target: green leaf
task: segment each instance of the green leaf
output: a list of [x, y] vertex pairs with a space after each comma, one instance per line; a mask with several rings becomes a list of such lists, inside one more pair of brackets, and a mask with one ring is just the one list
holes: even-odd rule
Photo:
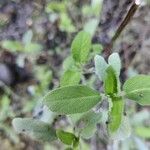
[[69, 132], [66, 132], [62, 130], [57, 130], [56, 132], [57, 136], [64, 144], [69, 145], [73, 145], [74, 143], [78, 145], [76, 142], [78, 141], [79, 144], [79, 138], [78, 138], [73, 134]]
[[14, 41], [6, 40], [2, 42], [2, 47], [5, 49], [9, 50], [13, 52], [20, 51], [24, 50], [23, 49], [22, 43], [18, 41]]
[[106, 74], [106, 70], [108, 66], [108, 65], [102, 56], [96, 55], [94, 59], [95, 65], [95, 70], [96, 74], [99, 78], [100, 80], [104, 81], [105, 79]]
[[55, 1], [51, 2], [49, 2], [46, 7], [46, 9], [45, 9], [47, 13], [54, 12], [62, 12], [62, 13], [66, 11], [66, 3], [62, 2], [59, 2], [59, 3]]
[[106, 70], [106, 74], [104, 84], [105, 93], [111, 96], [118, 92], [118, 86], [117, 81], [118, 83], [117, 79], [114, 69], [113, 70], [112, 66], [109, 66]]
[[119, 56], [118, 53], [113, 53], [109, 56], [108, 61], [109, 65], [111, 65], [115, 71], [118, 77], [119, 77], [121, 68], [121, 61]]
[[78, 68], [75, 66], [74, 58], [73, 60], [72, 56], [69, 56], [64, 60], [63, 65], [63, 70], [66, 71], [70, 69], [74, 70]]
[[101, 99], [101, 98], [100, 94], [96, 91], [86, 86], [80, 85], [76, 85], [78, 86], [72, 86], [62, 87], [57, 89], [50, 92], [44, 97], [43, 102], [48, 106], [51, 111], [66, 114], [70, 114], [86, 112], [87, 111], [96, 105]]
[[110, 137], [111, 135], [111, 139], [116, 140], [124, 140], [130, 136], [131, 134], [131, 129], [128, 117], [124, 116], [122, 117], [122, 121], [120, 125], [120, 126], [116, 132], [111, 134]]
[[42, 48], [43, 47], [39, 44], [35, 43], [29, 43], [25, 45], [24, 51], [27, 52], [37, 52], [41, 50]]
[[73, 32], [75, 31], [75, 28], [73, 24], [71, 19], [69, 17], [67, 13], [61, 13], [60, 16], [60, 21], [59, 28], [62, 30], [60, 31]]
[[66, 86], [75, 85], [79, 84], [81, 76], [81, 73], [79, 71], [75, 70], [67, 70], [63, 75], [60, 80], [60, 86]]
[[123, 90], [125, 91], [125, 96], [129, 99], [133, 100], [142, 105], [149, 105], [150, 103], [150, 76], [148, 75], [138, 75], [136, 76], [131, 78], [126, 81], [123, 86]]
[[150, 127], [137, 127], [135, 130], [136, 134], [141, 137], [144, 138], [145, 138], [149, 139], [150, 137]]
[[48, 124], [41, 121], [35, 120], [31, 118], [17, 118], [13, 119], [12, 123], [15, 130], [19, 133], [23, 133], [30, 136], [31, 137], [36, 140], [45, 141], [49, 141], [49, 142], [57, 139], [55, 130]]
[[76, 36], [73, 41], [71, 47], [73, 59], [78, 63], [85, 63], [87, 61], [88, 57], [91, 47], [91, 38], [90, 34], [84, 31], [80, 31]]
[[109, 113], [108, 129], [109, 133], [115, 133], [118, 129], [119, 128], [122, 121], [122, 119], [124, 108], [124, 102], [121, 97], [112, 97], [112, 101], [113, 105], [110, 112]]

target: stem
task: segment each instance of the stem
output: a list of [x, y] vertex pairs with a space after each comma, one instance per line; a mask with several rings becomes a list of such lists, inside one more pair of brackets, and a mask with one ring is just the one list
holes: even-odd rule
[[122, 32], [126, 26], [130, 21], [131, 19], [134, 15], [140, 4], [141, 3], [139, 3], [136, 1], [135, 1], [130, 8], [127, 14], [121, 23], [116, 32], [111, 41], [112, 45], [113, 44]]
[[134, 15], [140, 4], [140, 0], [135, 0], [133, 4], [131, 6], [125, 17], [122, 21], [118, 28], [117, 29], [114, 35], [111, 40], [110, 44], [109, 44], [104, 48], [105, 54], [106, 52], [106, 57], [107, 57], [111, 54], [111, 50], [113, 46], [113, 45], [122, 32], [130, 21], [131, 19]]

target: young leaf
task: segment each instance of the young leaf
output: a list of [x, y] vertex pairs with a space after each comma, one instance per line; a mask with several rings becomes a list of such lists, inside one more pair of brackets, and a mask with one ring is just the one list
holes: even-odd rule
[[113, 53], [109, 56], [108, 61], [109, 65], [111, 65], [115, 71], [118, 77], [119, 77], [121, 68], [121, 61], [119, 56], [118, 53]]
[[73, 56], [69, 56], [64, 60], [63, 65], [63, 70], [66, 71], [70, 69], [74, 70], [78, 68], [76, 66], [74, 60], [72, 57]]
[[81, 73], [79, 71], [75, 70], [67, 70], [63, 75], [60, 80], [60, 86], [66, 86], [75, 85], [79, 84], [81, 76]]
[[106, 74], [104, 84], [105, 93], [111, 96], [116, 93], [118, 92], [118, 86], [117, 81], [118, 83], [117, 79], [114, 69], [113, 70], [112, 66], [109, 66], [106, 70]]
[[148, 75], [138, 75], [136, 76], [131, 78], [127, 80], [123, 86], [123, 90], [125, 91], [125, 94], [127, 98], [133, 100], [142, 105], [149, 105], [150, 103], [150, 76]]
[[130, 136], [131, 134], [131, 129], [130, 124], [128, 118], [129, 117], [123, 116], [122, 119], [122, 121], [118, 130], [116, 130], [118, 131], [110, 135], [111, 137], [111, 139], [116, 140], [124, 140]]
[[102, 113], [96, 113], [92, 111], [90, 111], [86, 113], [81, 116], [81, 117], [77, 122], [78, 125], [77, 124], [77, 128], [79, 126], [80, 127], [76, 129], [80, 131], [78, 131], [83, 138], [87, 139], [91, 138], [96, 131], [97, 130], [96, 125], [96, 124], [100, 122], [102, 118]]
[[57, 130], [56, 132], [57, 136], [63, 143], [67, 145], [71, 145], [75, 144], [75, 146], [79, 145], [76, 143], [78, 141], [79, 144], [79, 138], [78, 138], [73, 134], [69, 132], [66, 132], [61, 130]]
[[91, 38], [90, 34], [84, 31], [80, 31], [76, 36], [73, 41], [71, 46], [72, 54], [74, 60], [79, 63], [85, 63], [87, 61], [89, 53], [91, 46]]
[[108, 129], [110, 133], [115, 133], [118, 129], [120, 126], [122, 119], [124, 108], [124, 102], [121, 97], [112, 97], [112, 101], [113, 105], [109, 114], [109, 118]]
[[41, 121], [35, 120], [31, 118], [17, 118], [13, 119], [12, 123], [15, 130], [19, 133], [25, 133], [27, 135], [31, 136], [33, 139], [43, 141], [52, 141], [56, 139], [57, 139], [55, 130], [48, 124]]
[[106, 70], [108, 66], [108, 65], [102, 56], [96, 55], [94, 59], [95, 65], [95, 70], [96, 74], [99, 78], [100, 80], [104, 81], [106, 74]]
[[70, 114], [86, 112], [87, 111], [96, 105], [101, 99], [101, 98], [100, 94], [96, 91], [86, 86], [80, 85], [75, 85], [77, 86], [72, 86], [62, 87], [57, 89], [50, 92], [45, 96], [43, 100], [44, 104], [48, 106], [51, 111], [66, 114]]
[[73, 24], [71, 19], [68, 14], [69, 13], [60, 13], [60, 22], [59, 27], [61, 31], [71, 32], [75, 32], [75, 30], [76, 30], [74, 25]]

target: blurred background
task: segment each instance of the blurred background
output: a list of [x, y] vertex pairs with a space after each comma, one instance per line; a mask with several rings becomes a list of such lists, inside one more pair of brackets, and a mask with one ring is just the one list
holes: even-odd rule
[[[70, 46], [73, 39], [77, 32], [83, 29], [91, 33], [93, 37], [93, 43], [101, 44], [101, 49], [109, 44], [117, 28], [133, 3], [133, 0], [59, 0], [0, 0], [0, 150], [52, 150], [63, 149], [62, 145], [58, 142], [50, 143], [43, 143], [37, 142], [23, 135], [18, 135], [12, 127], [11, 121], [15, 116], [22, 117], [33, 117], [43, 121], [53, 123], [55, 121], [59, 127], [69, 126], [68, 120], [63, 116], [56, 119], [54, 114], [41, 104], [42, 97], [49, 91], [59, 86], [60, 77], [63, 73], [64, 65], [68, 63], [66, 58], [70, 55]], [[142, 0], [142, 3], [132, 19], [114, 45], [112, 51], [118, 52], [121, 56], [123, 69], [120, 78], [123, 83], [127, 78], [135, 75], [139, 73], [144, 74], [150, 74], [150, 0]], [[128, 114], [132, 133], [130, 137], [119, 143], [119, 150], [146, 150], [150, 149], [150, 107], [143, 107], [128, 100], [126, 104], [127, 116]], [[115, 143], [108, 141], [105, 129], [104, 130], [104, 123], [98, 125], [97, 133], [89, 140], [83, 140], [84, 150], [115, 150]], [[98, 89], [102, 85], [90, 74], [86, 74], [86, 80], [88, 84], [93, 85]], [[101, 51], [92, 53], [91, 58], [96, 53], [104, 55]], [[86, 67], [91, 66], [90, 62]]]

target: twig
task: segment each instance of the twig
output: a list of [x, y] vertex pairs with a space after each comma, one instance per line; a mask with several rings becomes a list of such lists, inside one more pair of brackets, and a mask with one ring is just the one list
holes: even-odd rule
[[104, 50], [108, 56], [111, 54], [111, 50], [113, 46], [114, 43], [120, 35], [130, 21], [131, 19], [134, 15], [140, 4], [140, 0], [135, 0], [133, 4], [131, 6], [128, 12], [127, 13], [127, 14], [117, 29], [114, 35], [111, 40], [110, 44], [107, 45], [104, 49]]
[[126, 26], [130, 21], [131, 19], [134, 15], [140, 4], [137, 0], [132, 4], [132, 5], [129, 10], [123, 21], [121, 23], [116, 32], [111, 41], [111, 43], [114, 43], [119, 36], [122, 32]]

